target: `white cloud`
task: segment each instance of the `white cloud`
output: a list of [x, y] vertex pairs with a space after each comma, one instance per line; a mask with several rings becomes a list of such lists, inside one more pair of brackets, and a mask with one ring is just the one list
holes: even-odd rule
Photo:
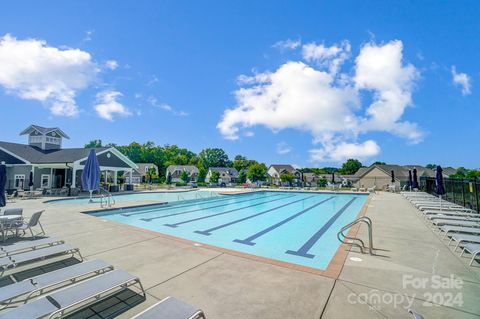
[[118, 62], [114, 60], [107, 60], [105, 63], [105, 65], [108, 69], [113, 70], [117, 69], [118, 67]]
[[331, 74], [336, 74], [339, 68], [343, 63], [350, 55], [351, 47], [350, 42], [345, 40], [339, 45], [336, 44], [327, 48], [324, 44], [309, 43], [302, 46], [302, 54], [304, 59], [309, 62], [316, 62], [319, 66], [328, 68]]
[[300, 40], [296, 40], [286, 39], [288, 40], [284, 40], [276, 42], [273, 46], [275, 48], [277, 48], [281, 50], [285, 50], [288, 49], [293, 50], [297, 48], [301, 45], [301, 41]]
[[122, 96], [121, 92], [110, 90], [101, 92], [96, 95], [97, 101], [95, 107], [94, 107], [97, 113], [100, 117], [110, 121], [112, 121], [115, 114], [123, 117], [127, 117], [133, 115], [124, 105], [116, 100]]
[[[258, 125], [264, 126], [275, 132], [289, 128], [306, 131], [312, 134], [314, 144], [320, 144], [321, 148], [315, 147], [311, 152], [311, 158], [317, 161], [336, 160], [352, 157], [364, 158], [376, 155], [380, 152], [380, 147], [374, 140], [359, 141], [360, 135], [373, 131], [388, 132], [405, 138], [412, 143], [421, 141], [423, 134], [417, 124], [401, 120], [405, 110], [412, 102], [411, 96], [414, 83], [419, 74], [413, 65], [403, 63], [402, 41], [393, 41], [379, 45], [369, 43], [363, 46], [354, 62], [354, 74], [344, 73], [337, 74], [351, 50], [349, 43], [345, 41], [339, 46], [328, 47], [313, 44], [305, 50], [304, 55], [307, 61], [311, 61], [313, 65], [298, 61], [290, 61], [280, 66], [277, 70], [257, 73], [252, 76], [243, 75], [238, 78], [241, 87], [235, 91], [236, 104], [233, 108], [227, 109], [217, 127], [225, 138], [233, 140], [238, 139], [242, 131]], [[365, 92], [373, 93], [372, 103], [368, 105], [361, 105], [361, 95]]]
[[350, 143], [342, 142], [338, 144], [334, 145], [331, 144], [321, 149], [314, 149], [310, 150], [310, 160], [317, 162], [341, 162], [346, 160], [350, 158], [363, 159], [378, 155], [380, 152], [380, 147], [374, 140], [368, 140], [363, 143]]
[[78, 107], [75, 102], [77, 92], [89, 86], [94, 80], [99, 70], [97, 65], [93, 62], [90, 53], [76, 49], [60, 49], [46, 45], [45, 41], [34, 39], [19, 40], [8, 34], [0, 38], [0, 85], [4, 87], [8, 93], [15, 95], [23, 99], [36, 100], [44, 103], [50, 110], [53, 115], [74, 116], [79, 113]]
[[455, 65], [451, 67], [452, 77], [453, 84], [461, 87], [461, 91], [464, 96], [471, 94], [471, 78], [465, 73], [460, 73], [462, 72], [457, 73]]
[[179, 112], [170, 105], [166, 103], [162, 103], [158, 102], [157, 98], [153, 96], [149, 96], [147, 99], [147, 102], [152, 106], [156, 108], [158, 108], [171, 113], [177, 116], [184, 117], [189, 115], [190, 114], [186, 112], [181, 110]]
[[370, 90], [374, 92], [374, 96], [373, 101], [366, 111], [367, 118], [362, 125], [364, 131], [373, 130], [384, 131], [408, 138], [413, 143], [417, 143], [421, 141], [423, 137], [423, 133], [418, 128], [416, 124], [407, 122], [400, 122], [405, 110], [412, 102], [411, 94], [414, 82], [419, 76], [418, 72], [412, 64], [404, 65], [402, 60], [403, 56], [403, 45], [401, 41], [395, 40], [383, 45], [378, 45], [371, 43], [364, 45], [356, 59], [356, 73], [354, 78], [357, 89]]
[[282, 142], [278, 142], [276, 146], [276, 150], [278, 154], [283, 155], [290, 153], [292, 151], [292, 147], [287, 144], [288, 143]]

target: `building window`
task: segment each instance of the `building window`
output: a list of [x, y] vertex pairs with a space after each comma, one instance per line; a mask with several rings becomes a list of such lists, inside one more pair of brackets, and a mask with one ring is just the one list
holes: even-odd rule
[[29, 139], [29, 143], [33, 144], [42, 143], [42, 136], [30, 136]]
[[14, 182], [15, 188], [20, 189], [24, 189], [25, 181], [25, 175], [23, 174], [17, 174], [15, 175], [14, 176]]
[[47, 136], [46, 138], [46, 142], [48, 143], [55, 144], [60, 144], [60, 138], [51, 137]]
[[50, 175], [46, 174], [42, 174], [41, 177], [41, 188], [50, 188]]

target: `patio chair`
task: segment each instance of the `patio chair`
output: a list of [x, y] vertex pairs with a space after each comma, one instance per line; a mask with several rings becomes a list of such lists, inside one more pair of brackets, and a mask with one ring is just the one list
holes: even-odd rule
[[5, 255], [12, 255], [20, 253], [31, 250], [41, 249], [46, 247], [64, 243], [64, 240], [53, 237], [48, 237], [46, 238], [32, 240], [22, 241], [16, 242], [10, 245], [6, 245], [0, 246], [0, 256]]
[[46, 290], [57, 289], [98, 275], [113, 270], [113, 266], [101, 260], [92, 260], [73, 265], [43, 274], [18, 282], [0, 288], [0, 305], [3, 305], [3, 308], [7, 307], [13, 302], [23, 301], [26, 302], [33, 297], [44, 294]]
[[11, 194], [7, 194], [6, 196], [6, 200], [12, 203], [15, 202], [15, 201], [18, 196], [18, 191], [16, 190]]
[[451, 241], [456, 241], [457, 243], [454, 249], [455, 252], [459, 246], [462, 246], [467, 243], [476, 243], [480, 244], [480, 235], [465, 234], [457, 233], [459, 234], [454, 234], [452, 235], [448, 244], [449, 245], [453, 242]]
[[0, 257], [0, 277], [2, 277], [5, 271], [17, 268], [17, 267], [34, 263], [37, 261], [67, 255], [71, 255], [72, 258], [77, 254], [82, 262], [83, 258], [80, 253], [79, 249], [72, 246], [68, 244], [60, 244], [44, 248], [25, 252], [9, 256]]
[[69, 286], [14, 309], [0, 315], [0, 319], [12, 319], [27, 318], [31, 319], [50, 318], [62, 318], [74, 311], [85, 307], [104, 299], [133, 286], [137, 284], [142, 295], [145, 299], [145, 292], [142, 286], [139, 278], [121, 270], [113, 270], [106, 273], [83, 281], [74, 285]]
[[9, 209], [5, 209], [5, 212], [4, 210], [3, 215], [22, 215], [23, 213], [23, 208], [7, 208]]
[[196, 319], [200, 318], [205, 319], [205, 315], [202, 310], [196, 308], [177, 299], [173, 297], [167, 297], [154, 305], [148, 308], [139, 314], [133, 317], [132, 319], [155, 319], [159, 318], [166, 319]]
[[[33, 214], [28, 222], [24, 222], [20, 225], [16, 226], [16, 235], [18, 236], [18, 231], [23, 231], [24, 236], [26, 232], [26, 230], [30, 230], [32, 237], [35, 238], [40, 235], [45, 235], [45, 232], [40, 222], [40, 218], [44, 210], [43, 210]], [[32, 228], [38, 225], [40, 227], [41, 231], [41, 232], [35, 235]]]
[[462, 257], [466, 250], [468, 252], [472, 255], [472, 258], [469, 264], [471, 267], [473, 263], [473, 262], [478, 254], [480, 254], [480, 244], [470, 243], [465, 245], [462, 251], [461, 255]]
[[455, 226], [446, 225], [444, 226], [440, 226], [440, 230], [444, 232], [446, 234], [442, 237], [445, 238], [452, 233], [454, 233], [475, 234], [480, 235], [480, 228], [475, 227], [471, 227]]

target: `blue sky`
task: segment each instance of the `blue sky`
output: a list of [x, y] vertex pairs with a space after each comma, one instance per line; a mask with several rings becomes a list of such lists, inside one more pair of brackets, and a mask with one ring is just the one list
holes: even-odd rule
[[96, 138], [119, 144], [153, 141], [157, 144], [176, 144], [197, 152], [206, 147], [222, 147], [232, 157], [239, 154], [268, 163], [290, 163], [302, 166], [336, 165], [348, 157], [359, 157], [366, 165], [376, 160], [402, 164], [421, 164], [432, 163], [477, 168], [480, 152], [478, 145], [480, 108], [478, 104], [480, 7], [476, 2], [400, 1], [311, 1], [131, 1], [115, 2], [83, 1], [79, 3], [61, 1], [37, 2], [18, 1], [0, 5], [0, 102], [3, 114], [1, 140], [25, 142], [18, 133], [30, 124], [61, 127], [71, 138], [64, 146], [76, 147]]

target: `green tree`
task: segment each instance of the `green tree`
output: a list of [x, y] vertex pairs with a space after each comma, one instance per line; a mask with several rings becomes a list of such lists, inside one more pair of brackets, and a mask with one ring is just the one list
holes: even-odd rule
[[147, 179], [149, 183], [152, 183], [153, 179], [159, 178], [158, 177], [155, 167], [150, 167], [146, 174], [145, 174]]
[[372, 164], [373, 165], [386, 165], [386, 163], [381, 161], [377, 161]]
[[319, 187], [326, 187], [328, 184], [328, 182], [326, 178], [324, 177], [323, 177], [319, 179], [317, 183]]
[[189, 181], [189, 177], [190, 178], [188, 173], [186, 172], [188, 171], [183, 170], [180, 176], [180, 178], [186, 183], [190, 182]]
[[295, 176], [293, 174], [289, 173], [282, 173], [281, 175], [280, 173], [280, 178], [283, 183], [288, 183], [291, 187], [292, 182], [295, 178]]
[[344, 163], [339, 171], [342, 174], [348, 175], [352, 175], [356, 173], [358, 170], [358, 169], [362, 167], [362, 163], [359, 160], [355, 159], [349, 159]]
[[237, 178], [237, 182], [240, 183], [245, 183], [247, 178], [247, 170], [244, 169], [244, 170], [239, 171], [238, 177]]
[[87, 144], [86, 143], [84, 147], [87, 148], [98, 148], [102, 147], [102, 141], [100, 139], [90, 140]]
[[200, 182], [204, 182], [205, 180], [205, 178], [208, 172], [205, 168], [201, 167], [199, 167], [198, 181]]
[[266, 176], [267, 168], [265, 164], [262, 164], [258, 163], [249, 167], [247, 174], [248, 179], [253, 182], [262, 181], [266, 180]]
[[218, 183], [218, 181], [220, 177], [220, 173], [217, 171], [213, 171], [211, 174], [210, 179], [210, 183], [214, 183], [214, 184]]
[[202, 163], [204, 168], [217, 167], [226, 167], [230, 166], [231, 163], [228, 157], [228, 156], [223, 149], [217, 148], [207, 148], [203, 150], [202, 150], [199, 155], [200, 160]]
[[324, 167], [323, 169], [325, 173], [325, 174], [329, 174], [336, 173], [338, 170], [339, 172], [339, 169], [334, 167]]
[[436, 169], [437, 165], [435, 164], [427, 164], [426, 167], [427, 169], [431, 169], [432, 170]]

